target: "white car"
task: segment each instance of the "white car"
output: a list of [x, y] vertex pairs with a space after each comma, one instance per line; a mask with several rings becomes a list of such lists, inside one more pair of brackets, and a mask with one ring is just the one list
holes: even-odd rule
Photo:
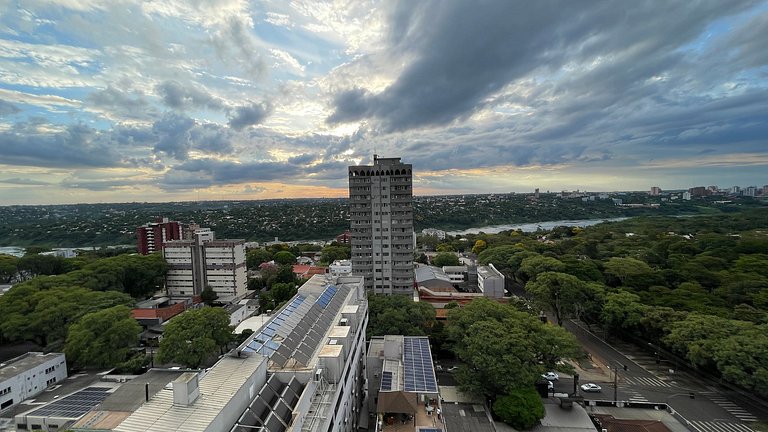
[[554, 390], [554, 383], [551, 381], [547, 381], [548, 385], [548, 391], [553, 392]]
[[541, 375], [541, 376], [549, 381], [555, 381], [559, 380], [559, 375], [555, 372], [551, 371]]
[[580, 386], [581, 390], [585, 392], [601, 392], [601, 388], [599, 385], [592, 383], [587, 383]]

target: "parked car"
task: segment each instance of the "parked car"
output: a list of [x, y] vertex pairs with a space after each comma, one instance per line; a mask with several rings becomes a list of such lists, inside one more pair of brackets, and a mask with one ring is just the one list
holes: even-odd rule
[[541, 376], [549, 381], [555, 381], [559, 380], [559, 375], [555, 372], [551, 371], [543, 374]]
[[547, 381], [548, 385], [548, 391], [553, 392], [554, 390], [554, 383], [551, 381]]
[[585, 392], [601, 392], [601, 388], [599, 385], [592, 383], [587, 383], [580, 386], [581, 390]]

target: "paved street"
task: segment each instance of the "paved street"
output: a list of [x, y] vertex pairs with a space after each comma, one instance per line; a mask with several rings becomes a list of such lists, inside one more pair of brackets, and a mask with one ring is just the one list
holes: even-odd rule
[[[760, 404], [734, 392], [703, 384], [700, 379], [691, 376], [676, 369], [675, 365], [656, 358], [655, 354], [645, 352], [630, 344], [609, 345], [587, 330], [583, 324], [573, 321], [567, 321], [564, 326], [574, 334], [587, 352], [591, 354], [593, 362], [602, 374], [596, 373], [585, 374], [594, 382], [602, 387], [602, 393], [583, 395], [588, 399], [612, 400], [614, 393], [613, 377], [614, 369], [618, 366], [618, 400], [626, 401], [667, 403], [688, 421], [691, 429], [698, 432], [748, 432], [753, 430], [748, 426], [751, 422], [768, 420], [768, 409]], [[569, 391], [572, 387], [572, 379], [562, 378], [556, 385], [556, 391]], [[588, 382], [583, 376], [580, 383]], [[692, 392], [695, 399], [689, 398]], [[625, 372], [623, 365], [628, 366]]]

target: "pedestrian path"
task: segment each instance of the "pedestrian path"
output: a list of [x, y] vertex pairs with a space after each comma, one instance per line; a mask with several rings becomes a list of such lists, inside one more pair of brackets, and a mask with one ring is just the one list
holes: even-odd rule
[[625, 390], [627, 391], [625, 392], [629, 394], [628, 401], [630, 402], [634, 402], [649, 403], [650, 401], [644, 396], [640, 393], [636, 391], [632, 390]]
[[756, 417], [738, 405], [729, 400], [718, 392], [711, 391], [709, 392], [701, 392], [700, 394], [704, 396], [740, 420], [746, 422], [755, 422], [759, 420]]
[[715, 421], [689, 421], [690, 425], [698, 432], [756, 432], [746, 425], [739, 423]]
[[627, 384], [647, 386], [650, 387], [673, 387], [668, 383], [658, 378], [644, 377], [624, 377], [624, 379]]

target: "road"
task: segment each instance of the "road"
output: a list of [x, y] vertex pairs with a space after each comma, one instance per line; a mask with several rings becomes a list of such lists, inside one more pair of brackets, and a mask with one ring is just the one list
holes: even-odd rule
[[[653, 352], [649, 354], [628, 344], [613, 346], [608, 344], [592, 333], [582, 324], [573, 320], [567, 320], [563, 326], [574, 334], [584, 349], [596, 360], [613, 369], [618, 365], [618, 385], [617, 392], [618, 400], [623, 401], [666, 403], [690, 422], [691, 429], [700, 432], [748, 432], [753, 430], [748, 426], [751, 422], [768, 420], [768, 411], [766, 407], [733, 392], [726, 391], [714, 385], [708, 385], [699, 379], [677, 370], [673, 365], [656, 358]], [[585, 394], [586, 399], [613, 400], [614, 391], [613, 374], [607, 379], [595, 382], [603, 387], [602, 392], [598, 394]], [[572, 380], [564, 378], [555, 386], [558, 392], [572, 389]], [[695, 399], [690, 398], [691, 392]]]

